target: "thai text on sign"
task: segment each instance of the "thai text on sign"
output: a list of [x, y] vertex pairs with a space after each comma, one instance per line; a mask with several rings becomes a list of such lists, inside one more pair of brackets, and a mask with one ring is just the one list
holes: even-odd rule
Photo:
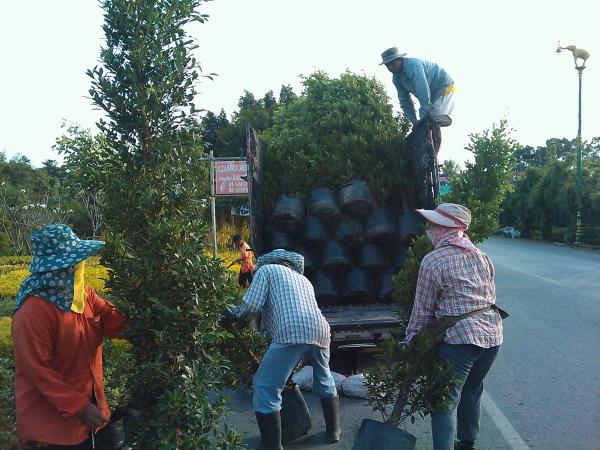
[[215, 173], [216, 195], [244, 195], [248, 194], [248, 184], [246, 179], [242, 179], [247, 177], [247, 161], [215, 161]]

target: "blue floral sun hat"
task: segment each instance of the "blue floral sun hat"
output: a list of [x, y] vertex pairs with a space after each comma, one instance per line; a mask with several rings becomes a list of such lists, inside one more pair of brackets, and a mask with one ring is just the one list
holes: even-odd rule
[[281, 262], [285, 262], [289, 263], [291, 269], [302, 275], [304, 272], [304, 258], [301, 254], [283, 249], [276, 249], [263, 255], [258, 258], [255, 268], [257, 270], [261, 267], [268, 264], [276, 264]]
[[104, 246], [105, 242], [97, 240], [83, 240], [78, 238], [70, 227], [63, 224], [50, 224], [33, 233], [31, 236], [32, 261], [29, 270], [33, 273], [45, 272], [68, 268], [96, 253]]

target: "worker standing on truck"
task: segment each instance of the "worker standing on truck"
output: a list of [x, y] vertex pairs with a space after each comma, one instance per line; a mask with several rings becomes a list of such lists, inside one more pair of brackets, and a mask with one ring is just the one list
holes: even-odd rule
[[328, 442], [338, 442], [341, 434], [339, 418], [339, 398], [329, 366], [330, 327], [317, 305], [312, 284], [304, 275], [304, 259], [302, 255], [281, 249], [277, 249], [260, 257], [257, 261], [254, 280], [244, 297], [242, 304], [224, 313], [224, 322], [229, 317], [238, 319], [260, 313], [262, 317], [261, 326], [270, 336], [271, 342], [253, 379], [253, 404], [263, 445], [270, 449], [282, 450], [281, 441], [281, 394], [290, 375], [301, 359], [306, 358], [313, 369], [313, 391], [320, 398], [326, 426], [326, 438]]
[[[422, 260], [419, 272], [413, 309], [406, 332], [408, 341], [418, 332], [422, 331], [433, 318], [454, 317], [471, 314], [447, 329], [443, 342], [437, 350], [438, 360], [451, 363], [457, 381], [450, 389], [449, 396], [450, 404], [447, 412], [432, 413], [432, 424], [433, 446], [435, 450], [473, 449], [479, 433], [480, 415], [480, 401], [483, 390], [484, 379], [495, 360], [503, 340], [502, 314], [495, 306], [496, 298], [494, 278], [494, 267], [489, 257], [476, 247], [464, 232], [469, 227], [471, 220], [471, 211], [460, 204], [444, 203], [433, 210], [420, 209], [416, 210], [428, 223], [427, 233], [434, 247]], [[457, 433], [458, 441], [453, 442]]]
[[[396, 46], [383, 51], [381, 65], [385, 65], [393, 75], [393, 82], [397, 90], [400, 105], [405, 116], [407, 116], [415, 129], [420, 121], [429, 116], [438, 126], [449, 126], [452, 122], [451, 116], [454, 106], [454, 97], [455, 87], [454, 82], [445, 70], [435, 63], [415, 58], [407, 58], [405, 53], [400, 53]], [[420, 106], [418, 118], [410, 94], [414, 95], [418, 99]]]
[[240, 253], [240, 256], [230, 263], [227, 267], [228, 268], [240, 262], [240, 269], [238, 277], [238, 284], [242, 287], [248, 287], [252, 282], [253, 275], [252, 274], [252, 270], [254, 266], [251, 247], [241, 238], [240, 234], [235, 234], [232, 239], [233, 243], [238, 249]]

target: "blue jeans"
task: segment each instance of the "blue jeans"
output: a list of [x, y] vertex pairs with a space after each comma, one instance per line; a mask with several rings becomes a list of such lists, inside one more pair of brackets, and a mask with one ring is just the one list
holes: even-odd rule
[[280, 344], [272, 343], [267, 350], [256, 373], [253, 378], [253, 406], [256, 413], [267, 414], [280, 411], [282, 398], [281, 394], [288, 378], [300, 360], [305, 356], [313, 369], [313, 391], [319, 398], [331, 398], [337, 395], [335, 384], [329, 368], [329, 349], [310, 344]]
[[487, 349], [474, 345], [454, 345], [443, 343], [437, 351], [438, 360], [452, 362], [453, 370], [459, 382], [450, 389], [450, 398], [452, 402], [447, 413], [438, 413], [432, 414], [432, 430], [434, 450], [453, 450], [455, 435], [462, 441], [475, 441], [479, 433], [480, 419], [480, 401], [483, 390], [483, 382], [498, 353], [500, 346], [492, 347]]

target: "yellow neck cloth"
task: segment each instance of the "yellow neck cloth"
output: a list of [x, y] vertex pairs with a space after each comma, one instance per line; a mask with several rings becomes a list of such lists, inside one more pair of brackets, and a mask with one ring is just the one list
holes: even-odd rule
[[84, 260], [74, 266], [75, 270], [74, 277], [74, 290], [73, 301], [71, 306], [71, 310], [76, 313], [80, 314], [84, 312], [85, 305], [87, 298], [87, 294], [84, 288], [84, 278], [85, 260]]

